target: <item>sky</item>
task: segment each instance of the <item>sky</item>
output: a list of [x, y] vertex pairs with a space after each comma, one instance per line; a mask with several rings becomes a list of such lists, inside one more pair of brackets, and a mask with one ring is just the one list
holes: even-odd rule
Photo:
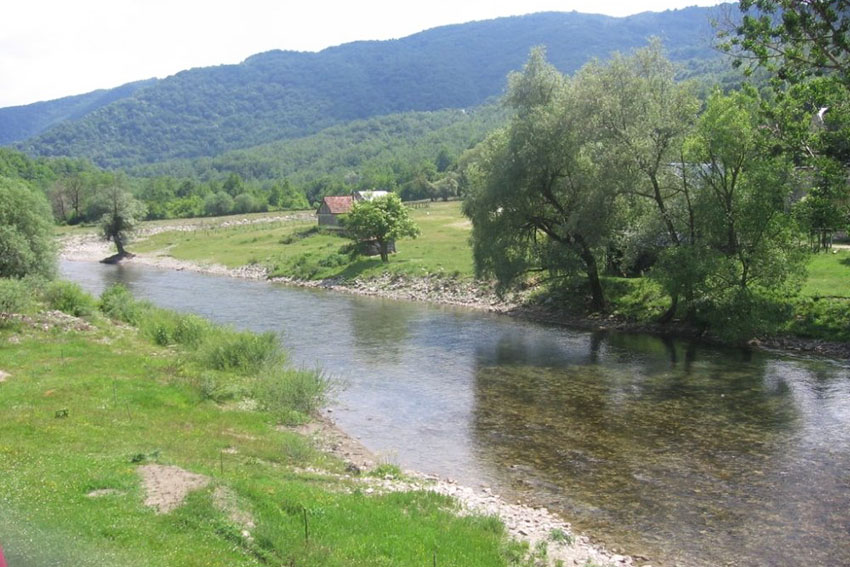
[[84, 93], [153, 77], [162, 78], [189, 68], [241, 62], [250, 55], [274, 49], [313, 51], [357, 40], [380, 40], [398, 38], [437, 26], [545, 11], [573, 11], [621, 16], [642, 12], [719, 4], [718, 0], [434, 0], [412, 3], [396, 0], [28, 0], [7, 2], [0, 23], [0, 108]]

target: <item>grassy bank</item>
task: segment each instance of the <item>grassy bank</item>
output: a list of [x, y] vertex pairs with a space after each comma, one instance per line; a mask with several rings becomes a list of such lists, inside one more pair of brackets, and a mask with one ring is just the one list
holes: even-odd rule
[[[118, 287], [97, 302], [64, 283], [46, 287], [0, 282], [0, 377], [0, 542], [14, 567], [61, 565], [311, 565], [431, 565], [436, 553], [437, 565], [508, 565], [519, 556], [517, 544], [507, 543], [501, 523], [491, 518], [456, 516], [451, 499], [427, 492], [369, 494], [357, 480], [345, 478], [342, 463], [316, 449], [311, 442], [278, 424], [299, 421], [323, 398], [325, 380], [319, 373], [288, 368], [275, 336], [247, 334], [216, 327], [198, 318], [166, 312], [136, 302]], [[140, 471], [147, 465], [170, 465], [201, 476], [207, 483], [188, 494], [181, 504], [165, 514], [148, 505]], [[76, 316], [47, 309], [60, 307]], [[34, 288], [39, 290], [35, 297], [23, 293]]]
[[[335, 279], [345, 281], [373, 279], [387, 273], [414, 279], [427, 275], [445, 278], [449, 286], [459, 283], [465, 285], [473, 280], [474, 272], [469, 240], [471, 225], [461, 213], [459, 202], [436, 202], [427, 207], [412, 210], [412, 216], [423, 232], [417, 240], [400, 240], [397, 252], [388, 264], [382, 264], [379, 259], [354, 256], [348, 252], [351, 242], [336, 232], [319, 230], [310, 215], [278, 221], [266, 214], [208, 219], [190, 227], [181, 221], [170, 221], [190, 230], [168, 230], [168, 223], [160, 221], [148, 225], [160, 232], [139, 239], [133, 246], [133, 251], [175, 258], [188, 262], [221, 264], [233, 268], [252, 264], [262, 266], [271, 275], [306, 280]], [[800, 294], [791, 307], [793, 315], [778, 332], [808, 339], [850, 342], [850, 249], [835, 248], [834, 252], [814, 255], [810, 258], [807, 278]], [[605, 277], [603, 283], [611, 312], [618, 318], [639, 324], [654, 322], [666, 309], [670, 299], [649, 279]], [[562, 282], [557, 289], [544, 285], [538, 286], [531, 297], [570, 316], [584, 316], [587, 311], [585, 281], [579, 277], [573, 282]], [[429, 295], [428, 291], [413, 295]]]
[[417, 276], [432, 273], [442, 273], [470, 279], [473, 274], [472, 254], [468, 243], [471, 225], [461, 214], [459, 202], [443, 202], [412, 210], [412, 217], [423, 232], [417, 240], [403, 240], [397, 243], [398, 252], [386, 266], [377, 258], [352, 258], [346, 250], [352, 242], [335, 231], [318, 230], [315, 220], [233, 225], [225, 227], [208, 226], [195, 231], [178, 231], [164, 232], [139, 240], [133, 247], [134, 251], [167, 255], [184, 261], [219, 263], [231, 268], [251, 264], [266, 266], [272, 275], [307, 279], [373, 277], [387, 270], [393, 273]]

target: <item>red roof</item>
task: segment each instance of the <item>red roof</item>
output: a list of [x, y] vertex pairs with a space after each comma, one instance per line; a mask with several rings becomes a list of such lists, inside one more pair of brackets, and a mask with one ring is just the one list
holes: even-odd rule
[[[330, 196], [328, 197], [324, 197], [323, 202], [323, 207], [320, 208], [320, 211], [332, 214], [346, 214], [350, 211], [355, 201], [353, 196]], [[322, 210], [327, 206], [326, 210]]]

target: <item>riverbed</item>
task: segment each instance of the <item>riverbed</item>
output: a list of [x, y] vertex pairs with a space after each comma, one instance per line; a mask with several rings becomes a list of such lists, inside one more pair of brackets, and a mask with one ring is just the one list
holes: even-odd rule
[[195, 313], [245, 329], [278, 331], [297, 365], [320, 366], [345, 385], [330, 409], [337, 423], [388, 462], [476, 486], [484, 485], [510, 498], [546, 505], [611, 546], [652, 559], [654, 565], [749, 565], [850, 564], [850, 370], [840, 362], [720, 348], [641, 335], [585, 332], [521, 321], [485, 312], [300, 289], [269, 283], [127, 265], [109, 266], [85, 262], [62, 262], [63, 274], [96, 294], [113, 281], [127, 284], [136, 295], [167, 307]]

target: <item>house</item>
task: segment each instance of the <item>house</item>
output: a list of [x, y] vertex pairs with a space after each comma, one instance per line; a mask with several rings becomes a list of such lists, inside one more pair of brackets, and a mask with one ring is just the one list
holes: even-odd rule
[[339, 216], [340, 215], [349, 213], [355, 202], [355, 196], [347, 195], [349, 196], [334, 196], [324, 197], [322, 203], [317, 211], [318, 225], [322, 227], [340, 229]]
[[335, 196], [325, 197], [317, 211], [318, 223], [320, 227], [333, 228], [340, 229], [339, 215], [346, 214], [350, 212], [355, 202], [364, 201], [371, 201], [375, 199], [387, 196], [390, 192], [384, 191], [369, 190], [371, 191], [357, 191], [353, 195], [343, 196]]
[[365, 191], [358, 191], [354, 193], [354, 197], [356, 201], [372, 201], [379, 198], [385, 197], [390, 194], [388, 191], [370, 190]]

